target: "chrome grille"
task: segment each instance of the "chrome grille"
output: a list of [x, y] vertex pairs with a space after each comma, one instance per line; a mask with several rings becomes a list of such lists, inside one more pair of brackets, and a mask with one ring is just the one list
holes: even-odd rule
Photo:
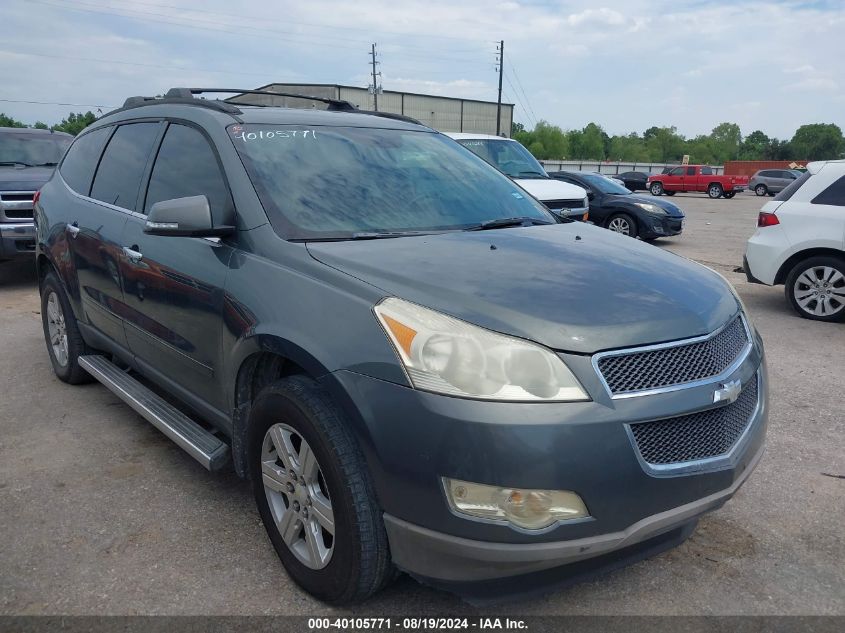
[[558, 200], [547, 200], [542, 203], [549, 209], [559, 209], [566, 208], [570, 209], [577, 208], [584, 208], [584, 199], [562, 199]]
[[692, 414], [656, 421], [631, 424], [630, 428], [637, 448], [645, 462], [652, 465], [674, 464], [717, 457], [728, 453], [746, 429], [757, 407], [758, 401], [758, 384], [756, 376], [744, 388], [735, 402], [728, 405]]
[[612, 353], [600, 356], [596, 365], [612, 394], [619, 394], [667, 387], [714, 377], [725, 371], [738, 357], [749, 342], [747, 331], [742, 318], [738, 315], [731, 323], [709, 338], [688, 344], [680, 344], [642, 351]]

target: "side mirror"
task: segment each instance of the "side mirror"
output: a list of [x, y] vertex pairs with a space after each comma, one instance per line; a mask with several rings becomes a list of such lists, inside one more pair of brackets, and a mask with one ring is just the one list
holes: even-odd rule
[[144, 230], [147, 234], [165, 236], [202, 237], [221, 237], [235, 232], [235, 226], [214, 226], [208, 201], [205, 195], [200, 195], [161, 201], [154, 204], [148, 214]]

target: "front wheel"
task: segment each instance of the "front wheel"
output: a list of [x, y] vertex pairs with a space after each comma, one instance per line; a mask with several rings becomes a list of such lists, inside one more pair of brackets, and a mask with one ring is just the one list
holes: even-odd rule
[[51, 363], [55, 374], [61, 380], [70, 384], [79, 384], [91, 382], [93, 378], [78, 363], [79, 357], [91, 352], [82, 338], [73, 312], [62, 287], [55, 274], [51, 271], [46, 276], [41, 285], [41, 311], [43, 330]]
[[650, 189], [650, 193], [655, 196], [659, 196], [664, 193], [664, 189], [662, 183], [656, 182], [651, 184]]
[[768, 189], [766, 185], [764, 184], [758, 184], [755, 188], [754, 190], [756, 195], [761, 197], [767, 195], [768, 193]]
[[818, 256], [809, 258], [797, 264], [790, 272], [786, 279], [785, 290], [787, 299], [799, 315], [808, 319], [831, 322], [845, 322], [845, 260], [828, 256]]
[[631, 216], [621, 213], [610, 216], [607, 224], [607, 228], [612, 231], [631, 237], [636, 237], [638, 232], [636, 223]]
[[708, 188], [708, 196], [713, 199], [717, 199], [723, 195], [723, 187], [717, 183], [712, 183]]
[[284, 567], [296, 583], [319, 599], [332, 604], [345, 604], [363, 601], [386, 585], [394, 574], [380, 508], [360, 449], [342, 414], [324, 389], [306, 376], [290, 376], [263, 389], [252, 407], [248, 449], [250, 473], [256, 503], [267, 533]]

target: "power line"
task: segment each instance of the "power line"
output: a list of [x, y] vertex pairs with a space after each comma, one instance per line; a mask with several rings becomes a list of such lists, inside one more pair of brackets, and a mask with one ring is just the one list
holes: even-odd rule
[[[514, 87], [510, 80], [506, 74], [505, 79], [512, 92], [514, 97], [515, 103], [519, 105], [529, 123], [531, 123], [531, 115], [521, 100], [517, 91]], [[536, 127], [536, 122], [532, 125]]]
[[536, 127], [538, 120], [531, 104], [523, 87], [518, 75], [515, 65], [511, 61], [511, 65], [510, 67], [513, 75], [524, 97], [529, 109], [534, 120], [534, 126]]
[[55, 102], [51, 102], [27, 100], [0, 99], [0, 102], [25, 104], [52, 105], [78, 107], [92, 107], [113, 109], [119, 106], [97, 104], [83, 104], [75, 103]]

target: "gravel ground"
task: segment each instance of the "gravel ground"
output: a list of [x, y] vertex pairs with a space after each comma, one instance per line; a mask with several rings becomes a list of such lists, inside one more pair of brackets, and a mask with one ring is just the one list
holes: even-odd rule
[[[337, 613], [304, 594], [289, 580], [266, 539], [247, 486], [232, 473], [210, 474], [99, 384], [71, 388], [53, 377], [42, 338], [36, 280], [30, 266], [3, 264], [0, 269], [0, 373], [3, 377], [0, 441], [0, 614], [302, 614]], [[787, 306], [782, 289], [751, 285], [735, 272], [763, 199], [745, 193], [732, 200], [710, 200], [702, 195], [677, 195], [673, 200], [688, 213], [685, 235], [662, 242], [660, 246], [714, 267], [736, 285], [766, 343], [772, 394], [768, 450], [752, 478], [724, 508], [704, 518], [692, 538], [674, 550], [587, 583], [501, 607], [514, 614], [845, 614], [845, 458], [842, 423], [842, 378], [845, 367], [845, 326], [802, 321]], [[356, 612], [363, 615], [476, 613], [475, 609], [452, 595], [426, 588], [405, 577]]]

